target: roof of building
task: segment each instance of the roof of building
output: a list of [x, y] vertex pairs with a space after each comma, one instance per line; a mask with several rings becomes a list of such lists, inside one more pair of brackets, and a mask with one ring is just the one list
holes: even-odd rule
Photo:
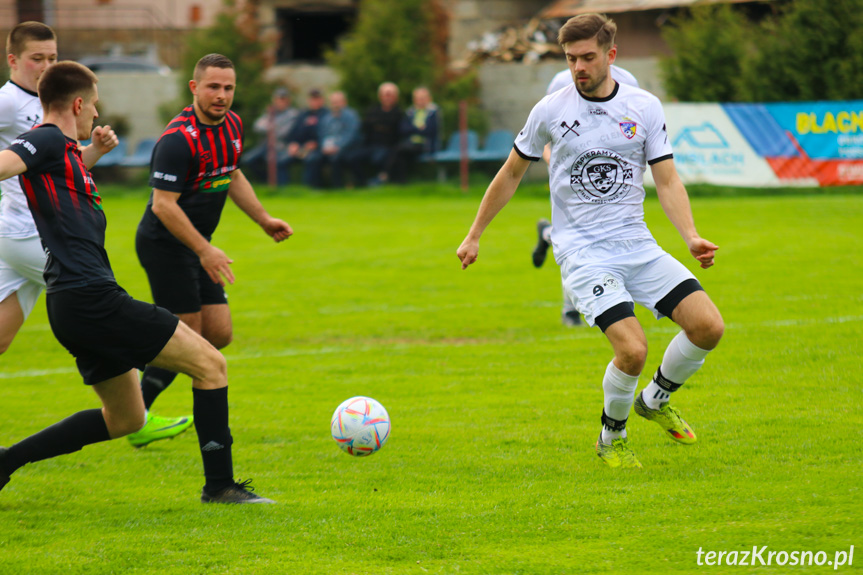
[[539, 18], [566, 18], [584, 13], [614, 13], [663, 9], [693, 6], [697, 4], [730, 3], [740, 3], [756, 1], [774, 1], [772, 0], [555, 0], [540, 12]]

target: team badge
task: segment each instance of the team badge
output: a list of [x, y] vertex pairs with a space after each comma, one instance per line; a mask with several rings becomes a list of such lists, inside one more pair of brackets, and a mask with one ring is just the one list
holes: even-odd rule
[[612, 150], [599, 148], [587, 151], [577, 158], [570, 169], [570, 184], [572, 189], [583, 202], [590, 203], [616, 203], [626, 196], [630, 188], [633, 177], [633, 169], [623, 156]]
[[634, 121], [627, 117], [623, 117], [625, 118], [619, 124], [620, 128], [624, 136], [628, 139], [632, 139], [636, 134], [637, 125]]

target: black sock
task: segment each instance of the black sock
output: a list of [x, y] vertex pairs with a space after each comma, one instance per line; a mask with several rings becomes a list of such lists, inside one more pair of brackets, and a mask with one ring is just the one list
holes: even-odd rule
[[147, 366], [144, 371], [141, 380], [141, 386], [145, 407], [149, 410], [151, 406], [160, 393], [166, 389], [173, 381], [178, 373], [167, 370], [151, 366]]
[[1, 471], [8, 475], [24, 465], [30, 463], [77, 451], [86, 445], [109, 440], [109, 433], [101, 409], [92, 409], [76, 413], [59, 422], [36, 433], [9, 447], [2, 461]]
[[228, 423], [228, 389], [224, 388], [206, 390], [193, 388], [194, 403], [193, 408], [194, 422], [198, 436], [203, 462], [206, 483], [204, 489], [210, 494], [214, 494], [224, 488], [233, 484], [232, 449], [231, 451], [232, 439]]

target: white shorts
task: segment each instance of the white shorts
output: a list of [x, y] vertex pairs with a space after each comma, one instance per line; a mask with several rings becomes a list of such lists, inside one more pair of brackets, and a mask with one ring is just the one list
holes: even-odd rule
[[45, 288], [45, 282], [43, 274], [47, 257], [43, 249], [39, 236], [30, 238], [10, 238], [0, 237], [0, 302], [5, 301], [12, 293], [17, 293], [17, 298], [25, 318], [29, 316], [39, 296]]
[[595, 326], [595, 318], [616, 305], [627, 302], [637, 302], [652, 311], [657, 319], [665, 316], [654, 306], [682, 282], [696, 278], [686, 267], [663, 250], [653, 240], [633, 240], [629, 241], [607, 241], [599, 242], [565, 257], [561, 265], [564, 290], [590, 326]]

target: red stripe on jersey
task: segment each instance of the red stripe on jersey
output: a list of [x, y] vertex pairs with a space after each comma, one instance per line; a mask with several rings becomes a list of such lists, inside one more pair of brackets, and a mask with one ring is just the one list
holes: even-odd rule
[[22, 180], [23, 180], [25, 195], [26, 193], [31, 210], [37, 213], [41, 213], [39, 207], [33, 187], [30, 179], [25, 176]]
[[[217, 153], [216, 142], [212, 130], [209, 130], [207, 134], [209, 143], [209, 147], [211, 151], [211, 155], [213, 166], [212, 170], [208, 170], [214, 172], [219, 164], [219, 159]], [[222, 159], [226, 159], [223, 154]]]
[[69, 151], [68, 145], [64, 156], [65, 170], [66, 186], [76, 212], [80, 212], [80, 207], [75, 185], [74, 170]]
[[49, 200], [51, 204], [54, 211], [59, 213], [60, 209], [59, 199], [57, 196], [56, 190], [53, 181], [49, 175], [43, 173], [40, 177], [46, 190], [48, 194]]
[[223, 161], [223, 166], [233, 165], [233, 162], [231, 160], [229, 146], [225, 138], [225, 130], [219, 130], [219, 134], [222, 147]]

